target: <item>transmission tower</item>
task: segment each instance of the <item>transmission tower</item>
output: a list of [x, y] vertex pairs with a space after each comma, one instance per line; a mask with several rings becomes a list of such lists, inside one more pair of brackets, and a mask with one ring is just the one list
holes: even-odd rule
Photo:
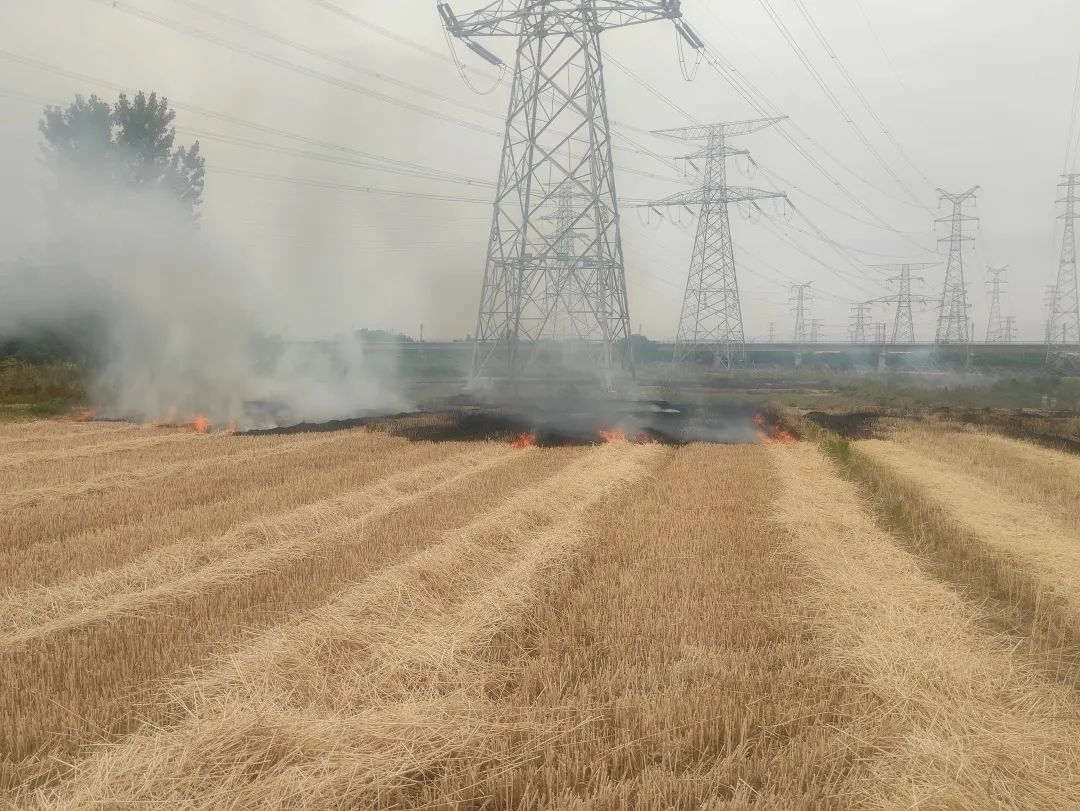
[[1066, 190], [1065, 196], [1056, 202], [1065, 204], [1065, 213], [1059, 217], [1064, 221], [1063, 241], [1056, 282], [1051, 289], [1047, 335], [1047, 355], [1060, 334], [1060, 344], [1080, 343], [1080, 303], [1078, 299], [1077, 264], [1074, 223], [1077, 216], [1076, 205], [1080, 200], [1077, 194], [1077, 188], [1080, 183], [1080, 174], [1066, 174], [1060, 187]]
[[795, 323], [793, 334], [793, 342], [797, 347], [807, 342], [806, 306], [810, 298], [811, 281], [806, 283], [792, 285], [792, 303], [794, 303]]
[[926, 303], [928, 299], [924, 296], [913, 296], [912, 289], [912, 281], [922, 281], [922, 277], [912, 276], [913, 271], [934, 267], [937, 263], [903, 263], [879, 265], [877, 267], [896, 274], [885, 281], [897, 284], [897, 294], [876, 300], [882, 302], [896, 305], [892, 331], [891, 343], [914, 343], [913, 302]]
[[551, 264], [544, 278], [544, 308], [551, 313], [551, 327], [549, 332], [555, 339], [571, 341], [570, 346], [574, 346], [573, 341], [588, 336], [591, 312], [586, 296], [577, 281], [574, 269], [580, 259], [578, 249], [582, 232], [574, 225], [578, 222], [577, 212], [586, 202], [583, 195], [577, 194], [569, 183], [564, 182], [555, 194], [556, 208], [554, 212], [539, 218], [552, 224], [555, 238], [554, 254], [550, 259]]
[[987, 328], [986, 337], [986, 343], [1006, 343], [1006, 320], [1002, 315], [1001, 300], [1006, 280], [1007, 266], [998, 268], [988, 266], [988, 277], [987, 284], [989, 288], [990, 304], [990, 311]]
[[728, 204], [787, 196], [782, 193], [728, 185], [726, 161], [729, 156], [748, 154], [746, 150], [732, 148], [726, 143], [730, 137], [746, 135], [777, 123], [782, 117], [655, 131], [655, 133], [682, 140], [705, 142], [703, 148], [686, 159], [704, 161], [702, 189], [680, 193], [649, 203], [651, 207], [700, 205], [701, 209], [676, 340], [673, 362], [679, 363], [707, 348], [712, 351], [716, 363], [729, 368], [744, 357], [744, 332], [728, 210]]
[[820, 338], [820, 328], [823, 326], [824, 320], [816, 318], [811, 320], [810, 327], [810, 333], [809, 340], [811, 344], [815, 344], [819, 342]]
[[872, 313], [872, 301], [866, 301], [853, 304], [851, 317], [853, 324], [851, 332], [851, 342], [855, 344], [864, 344], [868, 342], [867, 328], [870, 322], [870, 318]]
[[976, 186], [960, 194], [952, 194], [939, 189], [940, 199], [951, 201], [953, 208], [951, 215], [936, 219], [937, 222], [949, 223], [950, 229], [949, 236], [938, 241], [949, 243], [949, 253], [944, 285], [940, 305], [936, 334], [936, 342], [941, 344], [970, 342], [967, 299], [963, 270], [962, 250], [964, 242], [974, 241], [972, 237], [965, 236], [964, 227], [966, 223], [977, 221], [977, 218], [963, 213], [963, 202], [973, 198], [980, 187]]
[[1004, 319], [1005, 326], [1004, 329], [1004, 342], [1010, 344], [1015, 342], [1015, 319], [1013, 316], [1009, 316]]
[[[554, 336], [553, 314], [569, 288], [571, 301], [580, 295], [587, 317], [576, 329], [580, 340], [587, 343], [607, 387], [617, 364], [631, 369], [629, 316], [600, 39], [602, 31], [666, 19], [681, 21], [680, 0], [499, 0], [459, 17], [445, 1], [437, 5], [447, 31], [493, 65], [503, 62], [475, 40], [481, 37], [505, 37], [517, 40], [516, 59], [475, 338], [471, 380], [492, 376], [500, 347], [505, 347], [505, 369], [514, 380], [528, 367], [544, 340]], [[582, 201], [569, 219], [558, 220], [559, 196], [569, 188]], [[574, 254], [558, 259], [567, 228], [582, 233]], [[545, 216], [555, 214], [556, 227], [542, 227]]]

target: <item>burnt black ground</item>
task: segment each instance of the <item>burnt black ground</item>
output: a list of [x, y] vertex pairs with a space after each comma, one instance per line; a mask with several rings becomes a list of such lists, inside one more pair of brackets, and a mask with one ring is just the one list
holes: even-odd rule
[[[415, 441], [470, 441], [485, 440], [510, 441], [525, 433], [534, 434], [539, 446], [589, 445], [604, 442], [601, 431], [619, 431], [632, 441], [643, 441], [677, 445], [693, 442], [750, 443], [759, 441], [755, 416], [765, 413], [764, 409], [743, 404], [697, 406], [659, 401], [607, 399], [603, 398], [573, 400], [539, 399], [507, 401], [502, 403], [466, 403], [456, 397], [454, 404], [432, 403], [423, 409], [391, 415], [366, 414], [353, 418], [249, 431], [248, 435], [287, 434], [344, 430], [360, 427], [383, 431]], [[430, 421], [411, 419], [419, 416], [432, 416]], [[765, 415], [766, 425], [776, 421], [769, 415]]]

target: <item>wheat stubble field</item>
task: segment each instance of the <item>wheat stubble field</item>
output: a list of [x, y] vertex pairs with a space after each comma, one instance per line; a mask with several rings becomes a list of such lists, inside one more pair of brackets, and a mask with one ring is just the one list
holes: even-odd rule
[[[1080, 469], [1076, 458], [1000, 437], [938, 426], [897, 429], [888, 439], [857, 442], [843, 464], [813, 443], [669, 446], [621, 441], [567, 448], [518, 448], [505, 441], [422, 442], [376, 430], [252, 437], [108, 424], [52, 421], [3, 425], [0, 437], [0, 798], [17, 808], [1057, 808], [1074, 807], [1080, 786], [1080, 701], [1069, 652], [1080, 631], [1080, 517], [1075, 498]], [[905, 510], [890, 510], [888, 493], [903, 495]]]

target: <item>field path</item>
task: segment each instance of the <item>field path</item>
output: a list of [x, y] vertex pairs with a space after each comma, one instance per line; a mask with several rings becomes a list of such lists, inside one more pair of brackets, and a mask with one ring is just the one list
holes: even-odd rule
[[[980, 632], [978, 611], [954, 591], [922, 574], [916, 560], [875, 524], [856, 485], [841, 479], [834, 466], [811, 445], [770, 447], [781, 483], [775, 520], [791, 534], [793, 552], [803, 562], [813, 620], [829, 640], [836, 671], [861, 680], [879, 701], [877, 712], [861, 712], [839, 731], [861, 748], [870, 747], [845, 795], [855, 807], [1020, 808], [1055, 809], [1073, 805], [1080, 787], [1080, 707], [1074, 690], [1051, 685], [1012, 656], [1008, 641]], [[910, 463], [933, 492], [951, 501], [969, 494], [953, 480], [939, 481], [944, 472], [892, 445], [872, 442], [873, 452], [905, 467]], [[983, 523], [1013, 509], [1005, 504]], [[988, 494], [978, 502], [987, 510], [994, 499]]]

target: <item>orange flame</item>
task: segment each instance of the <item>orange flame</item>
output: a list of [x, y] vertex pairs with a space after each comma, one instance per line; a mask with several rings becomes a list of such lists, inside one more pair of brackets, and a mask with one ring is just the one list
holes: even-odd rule
[[538, 438], [536, 434], [531, 432], [525, 432], [511, 442], [511, 447], [515, 449], [523, 449], [532, 448], [537, 446]]
[[92, 409], [87, 408], [77, 413], [74, 417], [75, 421], [82, 422], [89, 422], [94, 419], [95, 415]]
[[778, 444], [787, 445], [796, 443], [798, 441], [797, 437], [784, 428], [779, 425], [768, 425], [764, 416], [758, 413], [753, 420], [759, 440], [763, 444]]
[[627, 437], [624, 431], [620, 429], [608, 430], [601, 429], [597, 431], [604, 443], [609, 443], [626, 441]]
[[227, 426], [226, 430], [229, 435], [235, 434], [237, 430], [237, 424], [235, 420], [229, 422]]
[[209, 432], [212, 427], [211, 421], [202, 414], [197, 414], [189, 423], [185, 424], [184, 428], [189, 428], [197, 433], [204, 434]]

